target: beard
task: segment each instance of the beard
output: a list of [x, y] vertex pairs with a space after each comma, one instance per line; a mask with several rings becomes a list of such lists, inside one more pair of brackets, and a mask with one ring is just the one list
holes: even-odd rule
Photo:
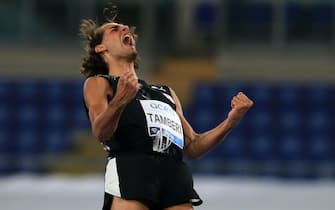
[[124, 61], [128, 63], [134, 63], [135, 70], [136, 69], [137, 69], [139, 65], [138, 66], [139, 62], [139, 56], [137, 51], [135, 49], [134, 51], [125, 53], [122, 55], [118, 55], [116, 58], [117, 60]]
[[127, 56], [126, 60], [129, 62], [134, 62], [138, 59], [138, 55], [137, 51], [135, 51], [131, 53]]
[[125, 58], [127, 62], [132, 63], [134, 63], [134, 66], [135, 70], [139, 68], [139, 56], [137, 51], [135, 51], [127, 55], [126, 58]]

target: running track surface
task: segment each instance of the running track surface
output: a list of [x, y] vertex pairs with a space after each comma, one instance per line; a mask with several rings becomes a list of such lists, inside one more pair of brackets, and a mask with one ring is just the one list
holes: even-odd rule
[[[203, 205], [194, 209], [196, 210], [334, 210], [335, 206], [335, 180], [300, 181], [296, 181], [244, 178], [208, 176], [195, 176], [195, 187], [198, 192], [204, 201]], [[35, 210], [96, 210], [101, 209], [103, 194], [103, 177], [94, 175], [90, 176], [74, 176], [56, 175], [48, 176], [21, 175], [17, 176], [0, 177], [0, 210], [20, 210], [24, 209]]]

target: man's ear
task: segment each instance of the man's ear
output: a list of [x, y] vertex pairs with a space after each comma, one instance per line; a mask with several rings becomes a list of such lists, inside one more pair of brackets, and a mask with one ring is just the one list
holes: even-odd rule
[[105, 45], [101, 44], [95, 46], [95, 51], [96, 53], [100, 53], [106, 50], [106, 49]]

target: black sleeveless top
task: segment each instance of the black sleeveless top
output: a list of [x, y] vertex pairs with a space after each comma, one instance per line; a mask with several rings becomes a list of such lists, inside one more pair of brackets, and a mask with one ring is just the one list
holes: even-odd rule
[[[183, 135], [180, 121], [176, 120], [176, 122], [168, 117], [157, 114], [153, 114], [146, 112], [143, 104], [149, 104], [149, 109], [152, 101], [159, 108], [168, 109], [169, 112], [175, 112], [176, 108], [175, 102], [173, 101], [170, 90], [167, 86], [148, 85], [145, 81], [139, 79], [140, 87], [138, 92], [134, 99], [128, 103], [122, 113], [116, 130], [111, 138], [101, 141], [110, 158], [114, 157], [119, 153], [135, 152], [151, 154], [164, 155], [180, 160], [182, 159], [182, 155], [183, 137], [177, 138], [170, 132], [165, 129], [150, 125], [149, 127], [148, 121], [153, 121], [161, 123], [173, 133], [175, 131], [180, 134], [178, 136]], [[115, 94], [117, 90], [118, 77], [107, 75], [95, 75], [107, 79]], [[88, 113], [86, 106], [85, 107]]]

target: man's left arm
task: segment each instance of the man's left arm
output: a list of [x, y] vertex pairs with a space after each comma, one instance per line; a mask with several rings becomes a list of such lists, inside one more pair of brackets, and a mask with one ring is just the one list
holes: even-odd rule
[[206, 132], [199, 134], [194, 131], [192, 127], [189, 123], [184, 117], [181, 104], [175, 92], [171, 88], [171, 93], [174, 100], [176, 104], [176, 110], [181, 120], [183, 128], [185, 144], [184, 145], [184, 152], [188, 158], [193, 159], [197, 158], [203, 155], [220, 143], [227, 135], [237, 124], [244, 116], [249, 109], [253, 106], [253, 101], [248, 98], [244, 93], [240, 92], [231, 100], [231, 110], [228, 114], [227, 118], [222, 122], [218, 125], [212, 129]]

